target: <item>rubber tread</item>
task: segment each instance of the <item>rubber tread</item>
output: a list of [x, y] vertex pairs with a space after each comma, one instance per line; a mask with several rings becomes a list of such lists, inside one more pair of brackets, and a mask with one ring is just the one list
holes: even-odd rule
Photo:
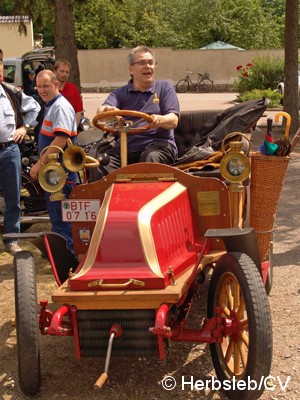
[[17, 347], [18, 361], [19, 383], [21, 390], [26, 394], [33, 395], [37, 393], [40, 387], [41, 382], [40, 365], [40, 356], [38, 334], [38, 323], [37, 298], [35, 272], [35, 265], [32, 253], [27, 251], [17, 252], [14, 258], [14, 272], [15, 278], [14, 282], [15, 290], [16, 328], [17, 334]]
[[[218, 287], [220, 280], [227, 274], [232, 274], [238, 280], [244, 299], [247, 313], [249, 332], [248, 360], [242, 379], [247, 382], [248, 378], [259, 384], [262, 377], [266, 378], [270, 373], [272, 358], [272, 329], [271, 314], [267, 294], [260, 274], [252, 260], [244, 253], [233, 252], [225, 255], [218, 261], [211, 278], [208, 297], [208, 317], [215, 315], [215, 310]], [[233, 390], [225, 392], [229, 399], [238, 400], [255, 400], [259, 398], [264, 390], [263, 386], [258, 390]], [[217, 376], [220, 381], [231, 379], [227, 372], [223, 367], [217, 351], [216, 344], [211, 344], [210, 346], [213, 363]]]

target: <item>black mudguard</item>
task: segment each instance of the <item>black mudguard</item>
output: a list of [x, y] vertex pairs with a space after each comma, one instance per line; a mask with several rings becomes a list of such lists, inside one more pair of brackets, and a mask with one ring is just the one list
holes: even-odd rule
[[220, 239], [224, 242], [227, 252], [241, 252], [247, 254], [253, 261], [257, 267], [261, 275], [262, 275], [261, 261], [260, 261], [258, 245], [256, 234], [254, 228], [228, 228], [226, 229], [208, 229], [204, 236], [207, 238], [216, 238]]

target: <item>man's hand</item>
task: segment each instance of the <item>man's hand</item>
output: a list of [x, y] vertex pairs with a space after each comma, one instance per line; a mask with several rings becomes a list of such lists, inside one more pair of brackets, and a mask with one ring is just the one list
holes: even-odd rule
[[24, 126], [19, 127], [21, 128], [16, 129], [15, 133], [14, 131], [13, 140], [17, 143], [21, 143], [26, 135], [27, 133], [27, 128]]
[[100, 106], [97, 110], [97, 114], [98, 114], [102, 112], [109, 111], [117, 110], [119, 109], [113, 106], [105, 105], [104, 106]]
[[151, 115], [154, 119], [153, 123], [151, 124], [151, 128], [157, 129], [158, 128], [166, 129], [166, 130], [170, 129], [174, 129], [177, 127], [178, 123], [178, 117], [177, 115], [173, 113], [169, 113], [169, 114], [162, 115], [154, 114]]
[[38, 159], [37, 163], [34, 164], [30, 169], [30, 174], [31, 178], [36, 179], [38, 178], [38, 174], [40, 170], [41, 166], [41, 161], [39, 160]]
[[161, 115], [153, 114], [150, 116], [153, 118], [153, 122], [151, 123], [150, 128], [152, 128], [156, 129], [160, 127], [161, 127], [161, 120], [162, 116]]

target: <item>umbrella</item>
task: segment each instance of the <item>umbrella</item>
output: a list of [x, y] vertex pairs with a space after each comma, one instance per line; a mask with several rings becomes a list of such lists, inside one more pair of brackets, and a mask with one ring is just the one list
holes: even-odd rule
[[284, 136], [275, 142], [278, 146], [278, 148], [275, 153], [276, 156], [285, 156], [289, 155], [292, 149], [289, 139], [289, 133], [291, 122], [291, 118], [289, 114], [285, 112], [281, 111], [283, 112], [278, 112], [275, 116], [275, 121], [279, 123], [279, 117], [281, 116], [286, 119], [285, 131]]
[[270, 118], [268, 118], [267, 121], [267, 131], [264, 142], [260, 145], [258, 149], [262, 154], [269, 155], [274, 155], [276, 152], [278, 148], [278, 144], [274, 143], [274, 139], [272, 133], [272, 126], [273, 120]]

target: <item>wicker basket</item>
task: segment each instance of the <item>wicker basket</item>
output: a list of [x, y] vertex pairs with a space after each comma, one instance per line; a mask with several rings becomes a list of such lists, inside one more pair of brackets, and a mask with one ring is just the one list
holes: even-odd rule
[[265, 155], [259, 152], [255, 152], [251, 154], [251, 173], [250, 196], [250, 226], [256, 229], [260, 258], [264, 262], [267, 258], [270, 245], [272, 241], [276, 211], [282, 188], [290, 156], [275, 156]]

